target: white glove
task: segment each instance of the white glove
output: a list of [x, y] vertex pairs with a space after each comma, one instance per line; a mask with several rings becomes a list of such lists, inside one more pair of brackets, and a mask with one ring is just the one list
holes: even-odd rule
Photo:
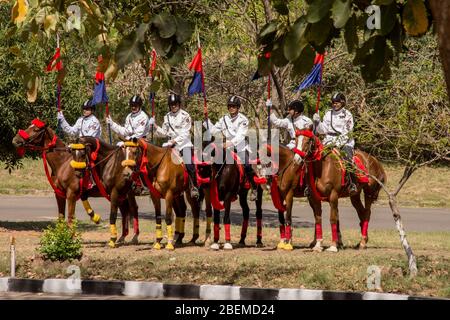
[[298, 164], [298, 165], [302, 163], [303, 159], [302, 158], [299, 154], [295, 154], [294, 157], [293, 161], [297, 164]]
[[123, 147], [124, 146], [124, 142], [123, 141], [119, 141], [116, 145], [120, 147]]
[[313, 121], [317, 123], [319, 123], [321, 121], [319, 113], [318, 112], [314, 114], [313, 117]]
[[64, 119], [64, 116], [62, 111], [58, 111], [60, 112], [57, 112], [57, 120], [61, 120]]
[[152, 116], [149, 120], [149, 125], [154, 125], [155, 123], [155, 118], [153, 117]]
[[266, 102], [266, 107], [270, 107], [271, 108], [273, 104], [272, 103], [271, 99], [267, 99]]
[[170, 141], [169, 142], [163, 143], [162, 147], [172, 147], [173, 145]]
[[109, 114], [106, 118], [106, 123], [110, 125], [112, 125], [113, 121], [110, 115]]

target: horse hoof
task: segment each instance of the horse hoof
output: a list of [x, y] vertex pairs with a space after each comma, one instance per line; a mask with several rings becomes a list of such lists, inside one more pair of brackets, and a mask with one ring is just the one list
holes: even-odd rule
[[101, 216], [97, 214], [95, 214], [91, 217], [91, 221], [98, 225], [99, 224], [101, 220]]
[[220, 249], [218, 248], [220, 248], [218, 243], [214, 242], [216, 243], [214, 243], [210, 246], [210, 250], [211, 249], [216, 251]]
[[233, 248], [234, 247], [230, 244], [232, 243], [226, 242], [224, 245], [224, 250], [232, 250]]
[[116, 242], [116, 244], [124, 244], [125, 242], [125, 236], [121, 236]]
[[207, 239], [206, 237], [203, 243], [204, 246], [208, 246], [212, 244], [212, 239], [208, 237]]
[[133, 245], [137, 245], [139, 243], [138, 239], [138, 235], [134, 235], [130, 243]]
[[284, 248], [286, 244], [284, 241], [280, 241], [277, 246], [277, 249], [284, 249]]
[[178, 238], [175, 242], [176, 247], [177, 246], [179, 246], [183, 245], [182, 239]]
[[153, 249], [157, 250], [161, 250], [161, 244], [158, 242], [157, 242], [153, 245]]
[[239, 246], [245, 247], [246, 246], [245, 241], [244, 239], [241, 239], [238, 244], [239, 244]]
[[309, 245], [309, 248], [313, 249], [317, 244], [317, 241], [316, 240], [312, 241]]
[[291, 243], [287, 243], [285, 244], [283, 249], [288, 251], [292, 251], [293, 249], [293, 247]]
[[175, 249], [174, 245], [170, 242], [168, 243], [167, 244], [165, 248], [168, 250], [173, 251]]
[[331, 246], [325, 250], [328, 252], [332, 252], [334, 253], [338, 252], [338, 248], [335, 246]]
[[317, 244], [311, 249], [315, 252], [321, 252], [323, 251], [323, 247], [319, 244]]
[[260, 241], [256, 243], [255, 247], [258, 248], [263, 248], [264, 246], [264, 244]]
[[357, 244], [356, 247], [357, 249], [362, 250], [367, 249], [367, 247], [366, 243], [362, 242], [361, 242]]
[[108, 243], [108, 246], [111, 248], [116, 248], [116, 242], [114, 240], [110, 240]]

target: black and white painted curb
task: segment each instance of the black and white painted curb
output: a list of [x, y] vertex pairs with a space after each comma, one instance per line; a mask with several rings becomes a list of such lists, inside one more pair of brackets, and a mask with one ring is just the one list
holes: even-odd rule
[[212, 285], [170, 284], [155, 282], [78, 280], [70, 279], [49, 279], [43, 280], [11, 278], [0, 278], [0, 292], [15, 292], [44, 293], [73, 295], [77, 294], [110, 295], [121, 295], [129, 297], [196, 299], [209, 300], [413, 300], [432, 299], [425, 297], [417, 297], [406, 295], [370, 292], [355, 292], [333, 291], [301, 289], [279, 289], [247, 288], [236, 286]]

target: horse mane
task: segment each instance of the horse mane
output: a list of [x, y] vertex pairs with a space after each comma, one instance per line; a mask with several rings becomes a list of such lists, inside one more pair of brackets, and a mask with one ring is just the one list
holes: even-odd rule
[[96, 141], [98, 140], [100, 145], [100, 149], [102, 150], [109, 151], [114, 151], [117, 147], [108, 143], [105, 142], [101, 139], [100, 139], [93, 137], [87, 136], [83, 136], [85, 137], [81, 137], [78, 139], [80, 143], [86, 144], [90, 144], [95, 148], [97, 143]]

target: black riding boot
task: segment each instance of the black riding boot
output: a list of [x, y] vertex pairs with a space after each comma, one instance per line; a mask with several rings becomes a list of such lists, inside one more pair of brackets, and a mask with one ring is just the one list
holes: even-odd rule
[[199, 195], [197, 180], [195, 169], [195, 165], [193, 164], [187, 164], [185, 165], [189, 175], [190, 185], [190, 193], [192, 198], [194, 198], [198, 199]]
[[354, 149], [349, 146], [343, 146], [342, 150], [344, 154], [344, 158], [346, 161], [347, 173], [348, 185], [349, 195], [351, 196], [356, 194], [358, 190], [357, 186], [356, 185], [357, 179], [355, 173], [355, 169], [353, 161], [353, 150]]
[[245, 174], [251, 186], [250, 202], [251, 201], [255, 201], [257, 198], [257, 185], [254, 180], [255, 173], [254, 173], [253, 169], [250, 164], [245, 164], [244, 167]]

